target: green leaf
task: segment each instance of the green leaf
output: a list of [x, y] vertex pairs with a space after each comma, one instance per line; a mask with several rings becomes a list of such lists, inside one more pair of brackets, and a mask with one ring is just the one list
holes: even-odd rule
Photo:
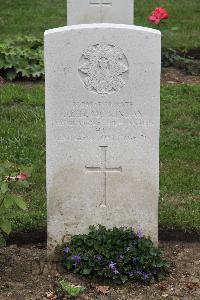
[[27, 208], [27, 206], [25, 202], [20, 196], [16, 196], [15, 198], [14, 196], [14, 200], [17, 206], [23, 210], [26, 210]]
[[4, 205], [6, 209], [7, 207], [7, 209], [11, 207], [12, 207], [15, 202], [15, 201], [13, 197], [14, 196], [8, 195], [4, 200]]
[[5, 194], [9, 189], [8, 187], [8, 183], [4, 182], [1, 184], [1, 193]]
[[151, 248], [150, 250], [150, 254], [153, 256], [156, 256], [157, 254], [157, 250], [155, 248]]
[[14, 164], [8, 161], [6, 161], [2, 164], [0, 165], [5, 169], [9, 169], [14, 166]]
[[175, 31], [179, 29], [179, 27], [175, 26], [176, 27], [172, 27], [171, 30]]
[[121, 280], [123, 284], [128, 281], [128, 276], [124, 275], [122, 277], [121, 275]]
[[0, 53], [0, 68], [4, 68], [5, 64], [5, 58], [3, 53]]
[[4, 175], [6, 171], [4, 166], [1, 165], [0, 168], [0, 174], [3, 175]]
[[2, 234], [0, 234], [0, 247], [2, 247], [6, 246], [6, 242]]
[[28, 181], [24, 181], [18, 180], [17, 183], [17, 185], [22, 186], [20, 187], [28, 188], [30, 185]]
[[17, 76], [16, 71], [12, 69], [9, 69], [6, 75], [6, 76], [8, 80], [12, 80], [16, 78]]
[[59, 282], [64, 292], [66, 292], [69, 296], [74, 297], [76, 297], [85, 290], [85, 287], [81, 286], [75, 286], [72, 284], [63, 280], [62, 280]]
[[7, 219], [2, 219], [0, 225], [1, 230], [7, 234], [8, 236], [10, 234], [11, 230], [11, 222]]
[[83, 270], [82, 274], [85, 275], [89, 275], [91, 273], [91, 269], [83, 269]]

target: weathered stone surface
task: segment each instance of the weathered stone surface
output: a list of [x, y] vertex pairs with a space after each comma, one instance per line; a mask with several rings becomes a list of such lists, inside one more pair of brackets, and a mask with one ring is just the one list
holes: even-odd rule
[[98, 224], [103, 224], [107, 226], [132, 226], [137, 229], [140, 225], [146, 235], [150, 235], [155, 242], [157, 241], [158, 221], [159, 163], [159, 135], [160, 113], [159, 109], [160, 91], [160, 31], [129, 25], [97, 24], [72, 26], [46, 31], [45, 36], [46, 94], [47, 162], [48, 229], [48, 240], [50, 253], [56, 245], [64, 239], [69, 239], [71, 235], [86, 232], [89, 225]]
[[127, 24], [132, 25], [134, 16], [134, 0], [67, 0], [67, 21], [68, 25], [86, 24], [95, 23], [110, 23]]

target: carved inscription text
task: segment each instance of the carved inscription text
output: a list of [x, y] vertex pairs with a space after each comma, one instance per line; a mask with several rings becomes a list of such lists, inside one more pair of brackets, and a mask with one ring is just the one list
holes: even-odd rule
[[89, 141], [98, 141], [102, 142], [115, 141], [134, 141], [137, 139], [146, 139], [149, 131], [154, 124], [149, 120], [147, 120], [141, 111], [135, 107], [134, 102], [129, 101], [125, 102], [119, 102], [115, 103], [109, 102], [95, 102], [75, 101], [71, 104], [67, 105], [59, 115], [55, 117], [57, 127], [59, 127], [59, 135], [55, 138], [61, 142], [69, 140]]

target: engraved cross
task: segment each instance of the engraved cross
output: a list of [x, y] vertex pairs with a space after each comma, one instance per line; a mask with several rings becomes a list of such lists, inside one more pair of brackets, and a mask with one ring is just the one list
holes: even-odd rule
[[112, 0], [90, 0], [89, 2], [90, 6], [94, 6], [98, 7], [98, 9], [100, 16], [99, 14], [100, 20], [100, 22], [103, 22], [104, 20], [103, 8], [107, 6], [107, 7], [111, 7], [112, 5]]
[[90, 0], [89, 3], [91, 5], [106, 5], [111, 6], [112, 4], [112, 0]]
[[102, 207], [106, 207], [107, 203], [107, 173], [121, 173], [122, 171], [122, 167], [110, 168], [107, 167], [107, 146], [100, 146], [101, 152], [101, 162], [100, 167], [91, 167], [85, 166], [87, 174], [89, 172], [93, 172], [101, 174], [102, 182], [102, 199], [100, 205]]

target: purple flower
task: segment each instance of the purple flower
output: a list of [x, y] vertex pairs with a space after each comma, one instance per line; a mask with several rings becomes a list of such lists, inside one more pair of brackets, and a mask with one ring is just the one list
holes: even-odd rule
[[66, 253], [66, 254], [70, 252], [70, 248], [68, 246], [64, 249], [64, 253]]
[[139, 239], [143, 237], [143, 232], [141, 226], [139, 226], [137, 233], [137, 235]]
[[133, 272], [129, 272], [128, 275], [129, 277], [133, 277]]
[[122, 260], [124, 260], [125, 256], [124, 258], [124, 255], [120, 255], [119, 258]]
[[134, 265], [137, 261], [137, 258], [136, 257], [132, 257], [132, 262]]
[[72, 258], [75, 262], [75, 264], [80, 264], [81, 260], [81, 256], [79, 255], [75, 255], [73, 256], [72, 257]]
[[111, 261], [109, 265], [109, 267], [114, 274], [116, 275], [120, 274], [120, 273], [117, 267], [116, 268], [116, 263], [114, 263]]
[[146, 280], [150, 277], [149, 276], [148, 273], [143, 272], [143, 279]]
[[137, 275], [142, 276], [143, 274], [141, 270], [137, 269], [134, 273]]
[[113, 273], [116, 275], [120, 274], [119, 270], [116, 268], [114, 270], [113, 268]]
[[109, 268], [112, 270], [116, 268], [116, 263], [114, 263], [111, 261], [109, 265]]
[[100, 261], [102, 260], [102, 256], [101, 255], [97, 255], [96, 258], [99, 262]]

